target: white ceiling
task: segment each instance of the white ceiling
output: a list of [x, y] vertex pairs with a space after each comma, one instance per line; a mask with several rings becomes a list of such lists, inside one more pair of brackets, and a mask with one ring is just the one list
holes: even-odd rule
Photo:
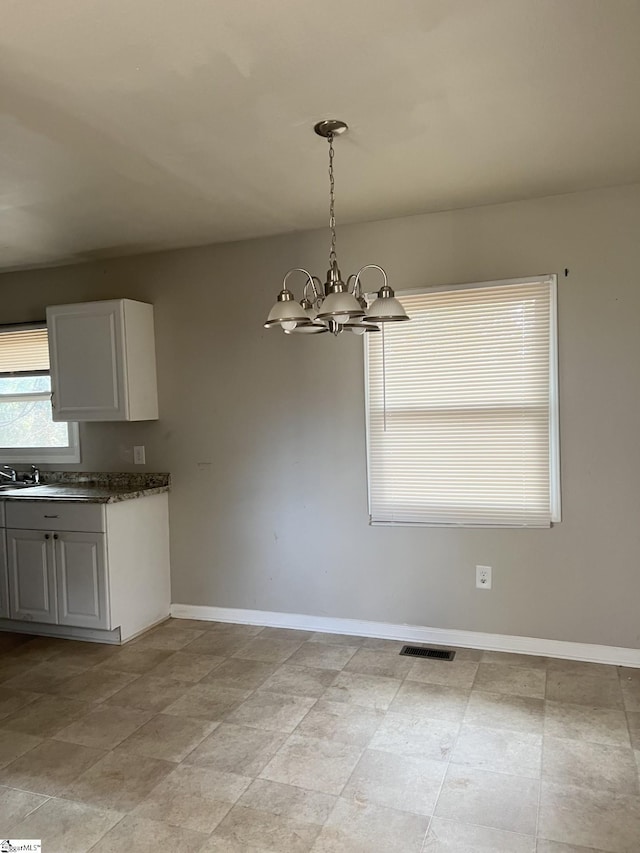
[[336, 117], [349, 121], [351, 132], [336, 142], [337, 224], [533, 197], [640, 180], [640, 1], [632, 0], [144, 0], [3, 0], [0, 30], [0, 268], [41, 265], [272, 234], [319, 226], [326, 221], [326, 143], [310, 131], [318, 118]]

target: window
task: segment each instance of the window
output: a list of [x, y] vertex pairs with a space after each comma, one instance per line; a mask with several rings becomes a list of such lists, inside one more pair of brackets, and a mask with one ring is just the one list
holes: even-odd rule
[[46, 326], [29, 326], [0, 327], [0, 463], [13, 463], [80, 462], [78, 428], [76, 423], [55, 423], [52, 419], [48, 343]]
[[384, 325], [383, 333], [365, 336], [369, 505], [371, 524], [543, 527], [560, 520], [556, 332], [556, 278], [549, 277], [437, 288], [402, 294], [402, 301], [413, 322]]

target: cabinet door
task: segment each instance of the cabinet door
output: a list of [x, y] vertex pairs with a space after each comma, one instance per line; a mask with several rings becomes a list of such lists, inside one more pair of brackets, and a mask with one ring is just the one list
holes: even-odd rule
[[34, 530], [21, 530], [7, 529], [6, 534], [9, 577], [9, 612], [12, 619], [51, 623], [57, 623], [55, 578], [52, 543], [52, 534]]
[[98, 533], [75, 533], [62, 532], [53, 534], [58, 600], [58, 624], [90, 628], [110, 628], [110, 621], [106, 570], [105, 535]]
[[6, 555], [6, 537], [4, 529], [0, 529], [0, 618], [9, 618], [8, 587], [8, 577]]
[[128, 416], [125, 375], [124, 318], [122, 300], [108, 301], [49, 307], [47, 313], [52, 389], [53, 421], [93, 421], [126, 420]]

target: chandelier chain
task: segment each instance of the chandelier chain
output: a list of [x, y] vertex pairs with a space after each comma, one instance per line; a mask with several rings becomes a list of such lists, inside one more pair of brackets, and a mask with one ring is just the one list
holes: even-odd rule
[[333, 139], [334, 133], [328, 134], [329, 152], [329, 173], [330, 195], [330, 208], [329, 223], [331, 234], [331, 244], [329, 256], [330, 267], [337, 260], [336, 251], [336, 233], [335, 210], [335, 192], [334, 169], [333, 164], [334, 156]]

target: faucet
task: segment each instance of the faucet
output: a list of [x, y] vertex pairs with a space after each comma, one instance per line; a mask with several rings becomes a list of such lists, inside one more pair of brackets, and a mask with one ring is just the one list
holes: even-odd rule
[[17, 474], [16, 470], [7, 465], [3, 465], [0, 470], [0, 476], [4, 477], [12, 482], [17, 482]]

